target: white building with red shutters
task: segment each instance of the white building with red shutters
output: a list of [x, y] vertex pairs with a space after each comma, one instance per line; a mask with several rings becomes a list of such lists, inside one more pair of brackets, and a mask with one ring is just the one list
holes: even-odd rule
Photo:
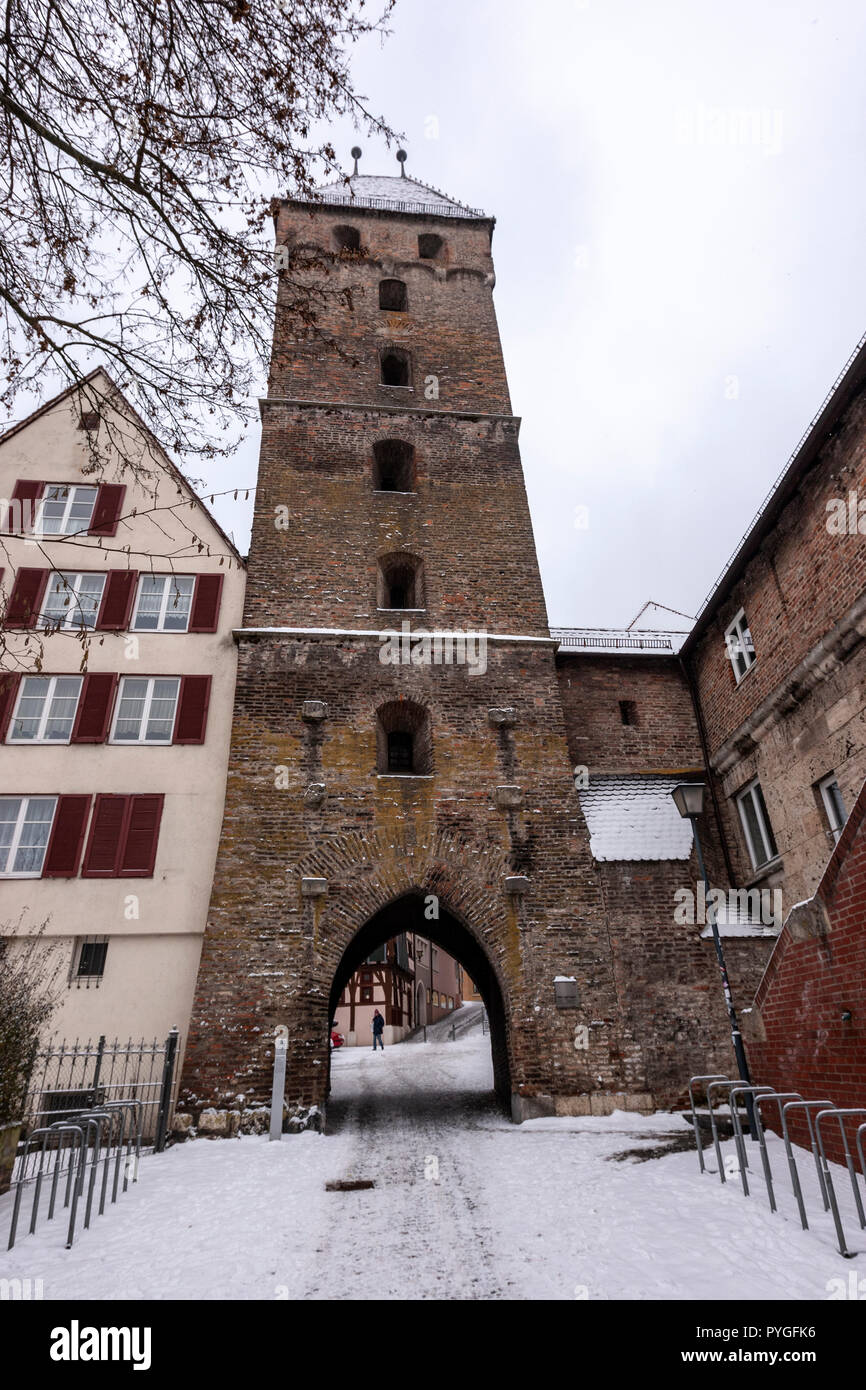
[[0, 929], [8, 952], [21, 948], [12, 938], [42, 933], [39, 951], [53, 943], [62, 996], [49, 1030], [60, 1037], [158, 1037], [178, 1025], [183, 1040], [189, 1018], [222, 818], [236, 668], [232, 630], [241, 624], [246, 569], [234, 546], [104, 372], [97, 371], [81, 389], [64, 392], [0, 437], [0, 865]]

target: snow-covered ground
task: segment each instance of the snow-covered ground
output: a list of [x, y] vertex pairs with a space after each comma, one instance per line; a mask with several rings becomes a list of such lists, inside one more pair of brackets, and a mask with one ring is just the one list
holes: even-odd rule
[[[603, 1119], [543, 1120], [512, 1126], [492, 1104], [489, 1041], [477, 1028], [461, 1038], [373, 1050], [345, 1048], [334, 1055], [334, 1082], [326, 1134], [191, 1142], [142, 1161], [140, 1181], [66, 1251], [62, 1222], [41, 1220], [36, 1235], [22, 1234], [12, 1252], [0, 1254], [0, 1278], [42, 1278], [45, 1299], [159, 1298], [746, 1299], [826, 1299], [855, 1273], [866, 1281], [866, 1253], [846, 1262], [836, 1251], [831, 1223], [821, 1210], [811, 1156], [803, 1153], [800, 1169], [814, 1228], [801, 1231], [779, 1140], [770, 1139], [780, 1212], [771, 1216], [755, 1158], [752, 1197], [745, 1199], [736, 1180], [722, 1187], [714, 1174], [699, 1175], [695, 1152], [676, 1152], [642, 1162], [613, 1155], [656, 1147], [686, 1131], [681, 1116], [616, 1114]], [[837, 1170], [851, 1248], [866, 1249], [854, 1216], [846, 1173]], [[372, 1178], [373, 1190], [326, 1191], [326, 1181]], [[11, 1200], [0, 1198], [0, 1238], [5, 1246]]]

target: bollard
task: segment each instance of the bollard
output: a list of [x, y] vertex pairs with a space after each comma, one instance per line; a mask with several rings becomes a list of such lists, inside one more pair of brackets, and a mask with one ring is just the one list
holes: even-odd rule
[[279, 1025], [275, 1030], [274, 1065], [269, 1136], [269, 1141], [280, 1141], [282, 1136], [283, 1108], [287, 1059], [288, 1028], [284, 1025]]

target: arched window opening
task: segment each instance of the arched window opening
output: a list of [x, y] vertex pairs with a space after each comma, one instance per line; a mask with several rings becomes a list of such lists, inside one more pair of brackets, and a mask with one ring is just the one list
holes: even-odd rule
[[405, 492], [414, 491], [414, 448], [400, 439], [379, 440], [373, 445], [374, 463], [373, 475], [375, 490]]
[[388, 386], [406, 387], [410, 385], [410, 361], [408, 352], [399, 348], [390, 347], [383, 354], [381, 360], [381, 384]]
[[384, 775], [423, 776], [432, 773], [432, 739], [429, 713], [423, 706], [407, 700], [396, 700], [383, 705], [377, 713], [377, 771]]
[[407, 285], [400, 279], [385, 279], [379, 283], [379, 309], [397, 312], [405, 312], [408, 308]]
[[357, 228], [347, 225], [338, 225], [333, 228], [332, 236], [337, 250], [341, 252], [352, 253], [358, 253], [361, 249], [361, 239], [360, 232]]
[[413, 769], [413, 737], [411, 733], [399, 730], [391, 730], [387, 736], [388, 744], [387, 749], [389, 773], [411, 773]]
[[442, 249], [443, 243], [443, 239], [438, 235], [430, 233], [425, 233], [418, 236], [418, 248], [419, 258], [426, 259], [432, 259], [436, 257]]
[[419, 610], [424, 608], [423, 577], [422, 563], [417, 557], [401, 552], [380, 559], [378, 582], [377, 605], [380, 609]]

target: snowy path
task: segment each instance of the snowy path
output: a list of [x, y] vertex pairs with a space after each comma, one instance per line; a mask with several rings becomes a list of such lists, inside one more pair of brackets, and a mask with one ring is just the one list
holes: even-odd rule
[[[755, 1196], [746, 1201], [736, 1184], [699, 1176], [694, 1152], [672, 1153], [651, 1161], [615, 1160], [610, 1156], [660, 1144], [662, 1136], [686, 1131], [681, 1117], [616, 1115], [604, 1119], [544, 1120], [513, 1127], [492, 1104], [489, 1039], [476, 1029], [457, 1041], [335, 1053], [327, 1135], [191, 1142], [143, 1160], [140, 1182], [66, 1252], [59, 1223], [44, 1223], [0, 1259], [0, 1278], [42, 1278], [45, 1298], [568, 1299], [828, 1299], [834, 1278], [848, 1286], [852, 1270], [866, 1287], [866, 1254], [845, 1262], [835, 1250], [831, 1224], [816, 1205], [811, 1158], [804, 1156], [800, 1171], [815, 1220], [811, 1232], [800, 1231], [779, 1142], [771, 1141], [781, 1214], [771, 1216], [756, 1171]], [[863, 1250], [843, 1172], [838, 1179], [852, 1245]], [[326, 1181], [372, 1178], [373, 1190], [327, 1192]], [[11, 1198], [0, 1198], [0, 1236], [5, 1246]]]

